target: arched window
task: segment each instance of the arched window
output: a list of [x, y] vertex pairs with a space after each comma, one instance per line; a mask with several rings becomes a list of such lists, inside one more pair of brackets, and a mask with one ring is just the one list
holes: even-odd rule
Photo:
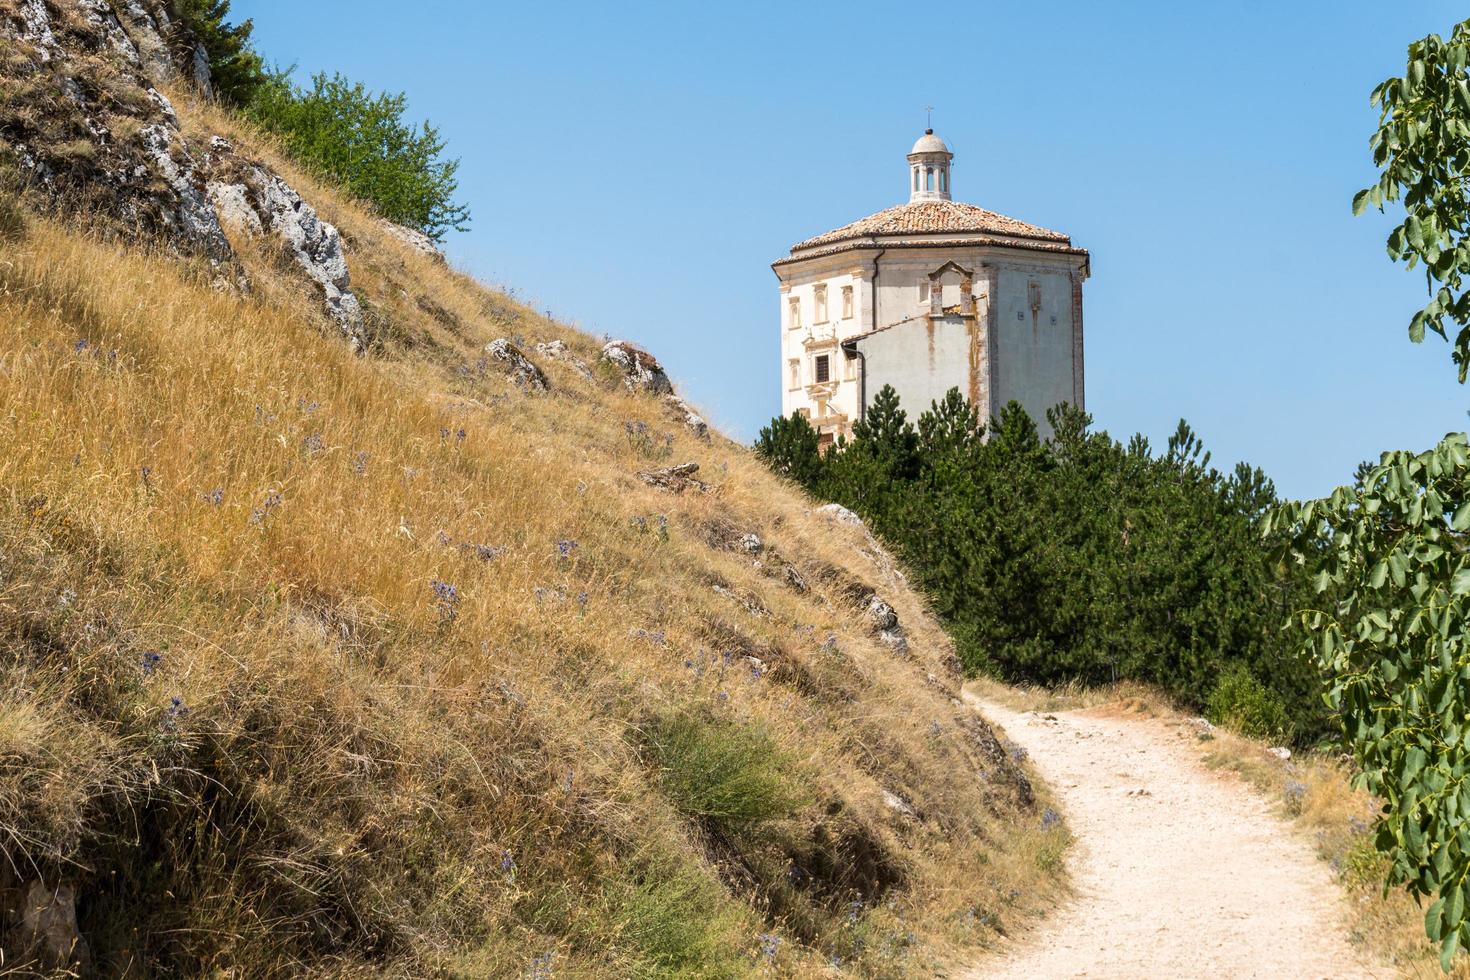
[[935, 189], [934, 172], [932, 168], [926, 168], [926, 185], [925, 189], [928, 191], [932, 191]]
[[912, 171], [913, 177], [913, 190], [917, 192], [920, 188], [919, 168], [914, 167]]
[[939, 173], [940, 179], [940, 192], [947, 192], [947, 168], [941, 168]]

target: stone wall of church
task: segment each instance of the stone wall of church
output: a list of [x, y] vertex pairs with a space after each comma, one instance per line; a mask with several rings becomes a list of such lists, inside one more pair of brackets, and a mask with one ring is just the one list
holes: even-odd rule
[[908, 321], [865, 337], [858, 342], [867, 376], [866, 396], [869, 404], [884, 385], [892, 385], [899, 395], [902, 406], [912, 422], [954, 386], [968, 397], [972, 397], [974, 375], [981, 368], [977, 362], [980, 326], [974, 318], [951, 317], [925, 318]]
[[993, 364], [990, 382], [992, 411], [997, 411], [1012, 399], [1022, 403], [1045, 436], [1051, 431], [1045, 420], [1045, 412], [1059, 403], [1080, 402], [1080, 364], [1073, 361], [1076, 348], [1073, 319], [1072, 275], [1069, 271], [1039, 266], [1002, 266], [998, 269], [993, 326]]

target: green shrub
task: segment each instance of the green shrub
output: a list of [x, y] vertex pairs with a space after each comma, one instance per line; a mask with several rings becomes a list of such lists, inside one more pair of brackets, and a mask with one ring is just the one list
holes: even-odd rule
[[724, 830], [735, 830], [793, 815], [808, 798], [798, 778], [792, 772], [792, 762], [763, 729], [694, 713], [674, 712], [655, 721], [647, 732], [647, 744], [664, 792], [680, 812]]
[[722, 892], [715, 879], [692, 867], [677, 867], [667, 860], [636, 869], [629, 875], [612, 880], [605, 887], [606, 903], [623, 939], [641, 954], [642, 963], [636, 973], [642, 976], [737, 976], [742, 974], [739, 941], [743, 917]]
[[1255, 678], [1246, 667], [1237, 663], [1220, 675], [1207, 701], [1207, 716], [1212, 721], [1253, 738], [1290, 740], [1292, 728], [1286, 708], [1280, 697]]
[[441, 158], [447, 144], [432, 124], [413, 125], [404, 121], [407, 104], [405, 94], [374, 93], [338, 74], [315, 73], [305, 89], [292, 84], [288, 71], [276, 73], [255, 90], [246, 113], [262, 127], [276, 134], [296, 160], [340, 182], [349, 192], [372, 203], [383, 217], [441, 240], [448, 230], [467, 230], [470, 216], [467, 206], [455, 202], [459, 161]]

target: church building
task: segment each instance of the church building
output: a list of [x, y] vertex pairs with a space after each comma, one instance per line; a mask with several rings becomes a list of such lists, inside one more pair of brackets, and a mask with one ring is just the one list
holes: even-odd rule
[[909, 201], [793, 245], [789, 255], [772, 263], [780, 288], [782, 412], [806, 414], [825, 445], [846, 434], [885, 384], [894, 386], [911, 420], [955, 386], [990, 419], [1011, 399], [1021, 403], [1047, 436], [1046, 410], [1064, 401], [1084, 408], [1082, 286], [1090, 271], [1089, 255], [1065, 235], [951, 199], [952, 152], [930, 128], [906, 155]]

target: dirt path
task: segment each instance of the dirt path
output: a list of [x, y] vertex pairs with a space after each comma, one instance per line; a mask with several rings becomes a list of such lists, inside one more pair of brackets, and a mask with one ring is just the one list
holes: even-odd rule
[[1077, 843], [1068, 859], [1077, 897], [1056, 912], [1022, 945], [975, 967], [968, 978], [1327, 978], [1388, 977], [1365, 967], [1343, 930], [1344, 901], [1326, 868], [1240, 779], [1204, 769], [1192, 734], [1157, 720], [1091, 711], [1020, 714], [967, 693], [966, 697], [1029, 753], [1036, 768], [1052, 788]]

